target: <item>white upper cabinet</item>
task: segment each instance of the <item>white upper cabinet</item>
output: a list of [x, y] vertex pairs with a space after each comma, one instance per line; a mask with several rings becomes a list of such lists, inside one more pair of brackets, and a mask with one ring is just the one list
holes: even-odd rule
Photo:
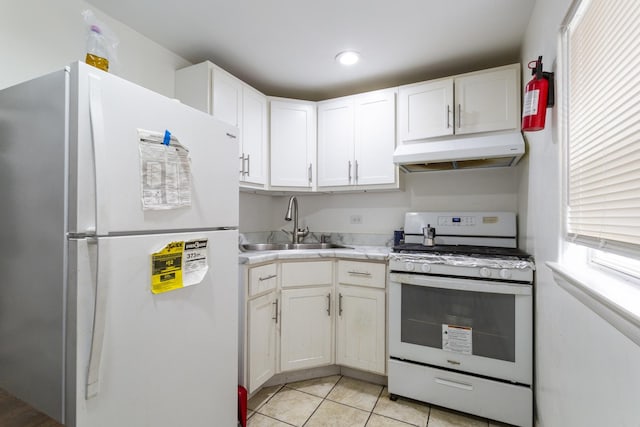
[[327, 101], [319, 103], [318, 108], [318, 186], [345, 186], [353, 183], [354, 154], [354, 113], [355, 107], [352, 98], [346, 98], [333, 101]]
[[288, 189], [304, 191], [312, 191], [316, 186], [316, 104], [312, 102], [275, 98], [270, 100], [270, 186], [274, 189]]
[[242, 90], [242, 122], [240, 159], [241, 163], [240, 174], [240, 181], [244, 183], [257, 184], [263, 187], [266, 183], [267, 171], [267, 149], [268, 145], [267, 134], [267, 100], [264, 95], [248, 86], [244, 86]]
[[398, 180], [397, 168], [393, 162], [393, 153], [395, 146], [395, 89], [387, 89], [318, 103], [318, 187], [341, 187], [343, 189], [378, 188], [397, 188]]
[[181, 102], [208, 113], [225, 122], [238, 128], [237, 135], [233, 135], [238, 141], [238, 166], [240, 187], [264, 189], [267, 179], [267, 97], [209, 61], [204, 62], [176, 71], [176, 96]]
[[399, 90], [398, 124], [399, 141], [407, 142], [450, 135], [520, 129], [520, 95], [519, 78], [520, 68], [519, 64], [514, 64], [437, 80], [403, 86]]
[[403, 142], [453, 134], [453, 79], [440, 80], [402, 87], [399, 91], [399, 103], [398, 110], [400, 119], [399, 124], [400, 137]]
[[213, 67], [211, 71], [211, 79], [212, 83], [211, 90], [211, 106], [210, 114], [227, 123], [242, 129], [242, 104], [243, 82], [220, 68]]
[[454, 80], [455, 90], [455, 99], [457, 103], [455, 134], [463, 134], [513, 129], [520, 129], [520, 89], [519, 84], [520, 66], [516, 65], [478, 73], [472, 73], [458, 77]]
[[354, 151], [356, 184], [360, 186], [384, 184], [394, 184], [396, 180], [396, 166], [393, 162], [393, 154], [395, 147], [395, 135], [396, 93], [395, 89], [381, 91], [360, 95], [355, 98], [355, 138]]

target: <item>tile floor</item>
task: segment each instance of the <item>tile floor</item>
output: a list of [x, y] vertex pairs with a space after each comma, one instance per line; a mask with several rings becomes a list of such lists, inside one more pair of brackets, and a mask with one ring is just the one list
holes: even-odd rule
[[401, 398], [394, 402], [390, 400], [386, 387], [338, 375], [264, 388], [248, 401], [248, 427], [287, 427], [291, 426], [308, 427], [406, 427], [410, 426], [433, 427], [497, 427], [503, 424], [410, 400]]

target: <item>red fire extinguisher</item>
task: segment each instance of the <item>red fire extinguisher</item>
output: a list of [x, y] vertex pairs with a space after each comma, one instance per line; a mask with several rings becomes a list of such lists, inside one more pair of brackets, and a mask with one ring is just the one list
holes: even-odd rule
[[543, 72], [542, 56], [538, 56], [538, 60], [529, 62], [528, 68], [532, 70], [533, 79], [526, 84], [523, 105], [522, 131], [536, 131], [544, 129], [546, 116], [546, 109], [553, 106], [554, 102], [553, 77], [553, 73]]

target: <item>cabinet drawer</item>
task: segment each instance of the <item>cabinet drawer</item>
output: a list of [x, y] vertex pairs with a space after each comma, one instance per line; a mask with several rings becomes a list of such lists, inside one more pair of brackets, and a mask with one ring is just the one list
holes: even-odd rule
[[518, 426], [529, 427], [533, 426], [533, 393], [531, 387], [512, 384], [406, 362], [390, 359], [388, 363], [388, 389], [390, 393], [445, 407]]
[[283, 263], [281, 272], [282, 276], [282, 287], [306, 286], [329, 285], [333, 285], [333, 271], [332, 267], [333, 261], [322, 261], [318, 262], [299, 262]]
[[374, 287], [381, 288], [385, 288], [386, 280], [386, 264], [382, 263], [378, 263], [354, 261], [338, 260], [338, 283], [347, 284]]
[[275, 289], [277, 282], [277, 276], [276, 263], [269, 264], [249, 269], [249, 297], [253, 296], [269, 290]]

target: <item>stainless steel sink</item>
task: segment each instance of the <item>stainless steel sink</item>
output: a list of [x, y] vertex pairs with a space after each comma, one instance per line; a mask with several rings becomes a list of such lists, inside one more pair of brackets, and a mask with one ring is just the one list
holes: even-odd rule
[[240, 248], [244, 251], [261, 251], [284, 250], [304, 250], [333, 249], [343, 248], [344, 249], [354, 249], [350, 247], [342, 245], [330, 243], [300, 243], [296, 244], [290, 243], [251, 243], [249, 244], [242, 244]]

